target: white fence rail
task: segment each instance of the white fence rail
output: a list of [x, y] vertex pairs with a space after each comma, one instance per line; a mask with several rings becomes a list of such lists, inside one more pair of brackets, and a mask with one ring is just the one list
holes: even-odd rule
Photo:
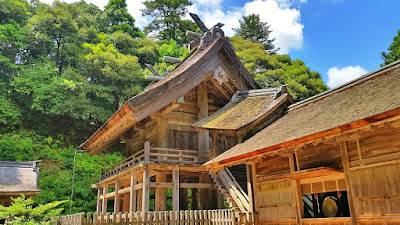
[[254, 216], [250, 214], [238, 214], [230, 210], [188, 210], [186, 211], [158, 212], [145, 212], [127, 213], [99, 214], [101, 215], [86, 213], [88, 214], [82, 213], [71, 215], [63, 216], [58, 219], [58, 225], [112, 225], [169, 225], [256, 225], [258, 220], [254, 218]]

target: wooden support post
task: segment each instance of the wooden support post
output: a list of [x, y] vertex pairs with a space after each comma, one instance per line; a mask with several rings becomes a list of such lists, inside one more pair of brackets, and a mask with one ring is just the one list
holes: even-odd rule
[[172, 175], [173, 183], [173, 211], [179, 211], [179, 168], [177, 165], [173, 170], [173, 177]]
[[217, 156], [218, 154], [218, 134], [216, 132], [212, 132], [212, 142], [213, 146], [212, 147], [212, 151], [210, 155], [210, 159], [211, 159]]
[[[200, 120], [205, 118], [208, 117], [208, 105], [207, 86], [207, 82], [202, 82], [204, 83], [200, 83], [197, 87], [197, 103], [198, 119]], [[207, 130], [200, 130], [198, 133], [198, 148], [199, 152], [203, 153], [207, 153], [207, 152], [209, 148], [209, 131]]]
[[101, 189], [100, 185], [97, 185], [98, 190], [97, 197], [97, 202], [96, 213], [99, 214], [101, 213], [101, 198], [100, 200], [101, 193]]
[[120, 185], [120, 181], [118, 176], [117, 175], [115, 182], [115, 188], [114, 205], [114, 213], [119, 213], [120, 211], [120, 197], [118, 191], [119, 193]]
[[149, 202], [150, 198], [149, 191], [150, 191], [149, 187], [150, 179], [150, 175], [149, 166], [146, 165], [143, 172], [143, 179], [142, 202], [142, 212], [148, 212], [149, 210]]
[[105, 197], [108, 192], [108, 185], [109, 184], [105, 183], [103, 188], [103, 192], [102, 207], [102, 213], [105, 214], [107, 213], [107, 199]]
[[345, 183], [346, 183], [349, 207], [353, 225], [357, 225], [358, 224], [357, 217], [354, 204], [354, 199], [352, 193], [352, 188], [350, 180], [350, 175], [349, 173], [350, 165], [348, 153], [348, 145], [347, 141], [345, 141], [340, 143], [340, 147], [342, 160], [345, 177]]
[[145, 162], [149, 162], [150, 158], [150, 142], [148, 141], [147, 140], [144, 144], [144, 160]]
[[123, 197], [123, 203], [122, 212], [125, 213], [129, 211], [130, 207], [130, 195], [128, 194], [124, 194]]
[[131, 213], [136, 211], [136, 191], [134, 190], [134, 186], [135, 186], [137, 182], [136, 181], [135, 173], [132, 169], [131, 173], [130, 186], [130, 197], [129, 212], [131, 212]]
[[[161, 187], [157, 187], [155, 191], [155, 211], [166, 211], [166, 201], [167, 203], [166, 189]], [[166, 181], [166, 175], [161, 173], [160, 173], [156, 175], [156, 181], [157, 183]]]
[[247, 182], [247, 186], [249, 202], [250, 213], [254, 213], [255, 211], [253, 200], [254, 198], [253, 191], [253, 187], [252, 170], [251, 165], [246, 164], [246, 170]]
[[161, 148], [166, 148], [167, 146], [167, 120], [165, 116], [158, 116], [156, 120], [157, 120], [157, 145]]

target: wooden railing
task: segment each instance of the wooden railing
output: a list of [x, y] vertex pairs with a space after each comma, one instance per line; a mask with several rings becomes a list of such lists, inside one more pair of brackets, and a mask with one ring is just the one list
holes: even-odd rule
[[104, 180], [132, 167], [136, 165], [141, 162], [153, 162], [173, 164], [201, 164], [207, 161], [208, 156], [196, 150], [183, 150], [162, 148], [150, 147], [150, 142], [145, 142], [144, 149], [136, 153], [122, 161], [114, 165], [111, 169], [101, 172], [100, 180]]
[[227, 190], [229, 191], [229, 193], [239, 208], [241, 212], [251, 212], [249, 200], [249, 198], [247, 194], [237, 182], [235, 178], [229, 170], [229, 169], [226, 168], [219, 171], [218, 172], [218, 176]]
[[251, 214], [236, 214], [231, 210], [221, 209], [223, 210], [194, 210], [163, 212], [164, 211], [156, 212], [145, 212], [127, 213], [99, 214], [101, 215], [86, 213], [88, 214], [82, 213], [64, 216], [58, 218], [58, 224], [63, 225], [89, 225], [98, 224], [109, 225], [113, 224], [128, 225], [256, 225], [258, 220]]

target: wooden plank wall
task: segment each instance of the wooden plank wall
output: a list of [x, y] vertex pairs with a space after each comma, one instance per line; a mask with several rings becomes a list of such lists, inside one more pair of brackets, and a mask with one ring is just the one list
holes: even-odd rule
[[291, 220], [295, 225], [296, 211], [296, 203], [293, 182], [289, 180], [278, 180], [274, 181], [270, 181], [258, 183], [255, 189], [256, 196], [256, 207], [258, 210], [260, 220], [262, 223], [275, 224], [284, 224], [291, 223]]
[[400, 224], [400, 132], [400, 128], [388, 125], [378, 128], [374, 128], [360, 134], [358, 140], [353, 140], [348, 142], [348, 152], [350, 163], [349, 176], [353, 194], [355, 209], [360, 224]]

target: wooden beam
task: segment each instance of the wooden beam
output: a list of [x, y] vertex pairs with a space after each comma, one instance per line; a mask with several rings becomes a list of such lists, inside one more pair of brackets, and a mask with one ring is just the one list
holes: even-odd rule
[[135, 192], [134, 187], [136, 184], [136, 176], [134, 171], [132, 169], [130, 177], [130, 197], [129, 212], [131, 212], [131, 213], [136, 211], [136, 190]]
[[358, 224], [357, 217], [354, 204], [354, 199], [352, 193], [352, 188], [350, 180], [350, 176], [349, 171], [350, 165], [348, 153], [348, 143], [349, 142], [345, 141], [340, 143], [341, 156], [342, 158], [343, 168], [345, 175], [345, 180], [347, 189], [348, 203], [349, 203], [350, 215], [352, 219], [352, 223], [353, 225], [357, 225]]
[[150, 176], [150, 170], [148, 166], [145, 166], [144, 170], [143, 171], [143, 183], [142, 200], [142, 212], [148, 212], [149, 210], [149, 203], [150, 197], [149, 193], [150, 189], [149, 190]]
[[104, 184], [103, 191], [102, 208], [102, 212], [103, 214], [107, 213], [107, 198], [105, 197], [108, 192], [108, 184], [106, 184], [108, 183]]
[[194, 21], [199, 27], [203, 32], [207, 32], [209, 30], [205, 25], [202, 20], [198, 17], [198, 15], [193, 13], [189, 13], [189, 14], [192, 18]]
[[198, 38], [202, 36], [202, 34], [188, 30], [187, 30], [185, 34], [187, 36], [194, 39]]
[[176, 64], [181, 62], [182, 60], [182, 59], [174, 57], [167, 56], [163, 56], [163, 61], [170, 63], [172, 63]]
[[154, 76], [160, 76], [160, 75], [155, 69], [152, 65], [148, 64], [145, 64], [147, 68], [151, 71]]
[[218, 90], [216, 91], [219, 91], [226, 100], [229, 101], [231, 100], [231, 97], [223, 88], [218, 82], [218, 81], [212, 78], [212, 79], [209, 80], [212, 82], [213, 86], [214, 87]]
[[146, 75], [145, 78], [147, 80], [155, 81], [159, 81], [160, 80], [164, 78], [161, 76], [156, 76]]
[[172, 178], [173, 182], [173, 211], [179, 211], [179, 168], [180, 167], [176, 166], [175, 167], [173, 170], [173, 174]]

